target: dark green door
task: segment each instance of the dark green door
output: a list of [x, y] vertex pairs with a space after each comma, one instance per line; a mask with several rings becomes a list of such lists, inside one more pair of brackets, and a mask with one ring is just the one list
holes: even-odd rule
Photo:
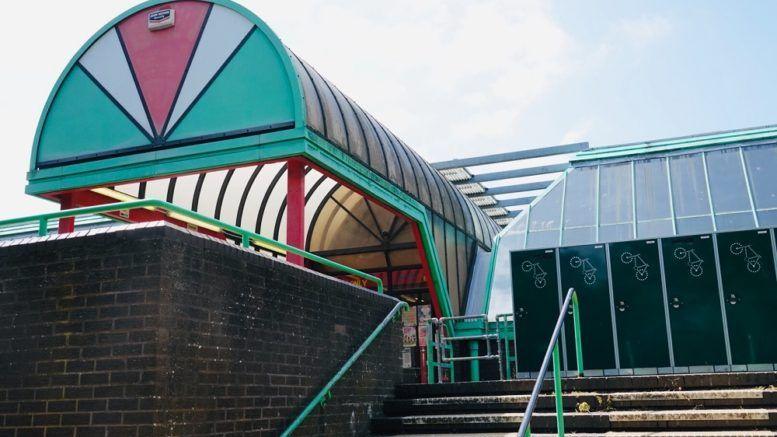
[[670, 366], [666, 326], [657, 241], [652, 240], [617, 243], [610, 244], [611, 267], [620, 363], [621, 368], [661, 367]]
[[775, 277], [771, 239], [768, 231], [743, 231], [745, 232], [723, 233], [717, 235], [725, 304], [733, 364], [748, 364], [777, 363], [777, 284]]
[[[576, 290], [579, 298], [584, 368], [589, 369], [611, 369], [616, 367], [614, 349], [610, 300], [606, 260], [606, 250], [604, 245], [589, 245], [585, 246], [560, 248], [560, 266], [562, 290], [565, 296], [571, 286]], [[577, 369], [573, 325], [573, 318], [570, 314], [565, 322], [566, 347], [568, 358], [568, 369]]]
[[719, 365], [727, 364], [725, 345], [725, 336], [712, 237], [708, 235], [663, 239], [662, 244], [674, 357], [676, 366]]
[[511, 253], [511, 262], [513, 285], [513, 305], [514, 310], [519, 372], [535, 372], [539, 370], [559, 313], [558, 290], [555, 251], [551, 249], [516, 252]]

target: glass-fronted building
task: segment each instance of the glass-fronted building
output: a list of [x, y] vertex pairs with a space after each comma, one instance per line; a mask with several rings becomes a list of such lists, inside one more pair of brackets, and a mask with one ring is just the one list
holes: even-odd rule
[[586, 366], [604, 371], [652, 371], [754, 369], [772, 369], [777, 357], [773, 339], [777, 333], [770, 309], [777, 308], [774, 228], [777, 224], [777, 128], [767, 127], [592, 149], [576, 154], [571, 167], [497, 236], [493, 274], [487, 298], [489, 314], [515, 313], [519, 352], [523, 351], [525, 371], [536, 367], [547, 342], [530, 340], [534, 335], [552, 329], [562, 292], [573, 286], [580, 294], [585, 357], [590, 357]]

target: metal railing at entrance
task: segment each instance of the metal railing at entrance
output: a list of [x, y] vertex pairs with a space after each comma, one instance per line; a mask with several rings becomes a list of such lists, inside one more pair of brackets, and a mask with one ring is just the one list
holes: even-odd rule
[[152, 199], [122, 202], [73, 209], [3, 220], [0, 220], [0, 228], [27, 223], [38, 223], [38, 236], [46, 236], [50, 233], [48, 228], [50, 220], [97, 214], [117, 213], [129, 216], [129, 211], [136, 209], [142, 209], [158, 212], [169, 218], [183, 222], [191, 226], [204, 229], [230, 237], [237, 238], [242, 246], [247, 248], [253, 245], [270, 250], [294, 254], [322, 265], [366, 280], [375, 284], [378, 293], [383, 293], [383, 283], [380, 278], [338, 263], [298, 248], [280, 242], [241, 228], [164, 201]]
[[564, 437], [563, 399], [562, 395], [561, 374], [558, 339], [564, 324], [571, 303], [572, 308], [578, 377], [583, 376], [583, 361], [580, 324], [580, 315], [578, 299], [574, 288], [570, 288], [567, 293], [543, 359], [539, 374], [536, 380], [526, 409], [523, 415], [518, 433], [519, 437], [531, 436], [530, 423], [545, 377], [552, 356], [553, 366], [553, 374], [557, 429], [557, 436]]
[[[490, 332], [487, 314], [472, 316], [460, 316], [437, 318], [430, 319], [427, 328], [427, 361], [428, 381], [434, 382], [434, 369], [437, 369], [437, 381], [443, 381], [443, 369], [448, 368], [450, 372], [450, 382], [455, 382], [455, 363], [465, 361], [498, 360], [501, 378], [503, 378], [502, 365], [501, 341], [499, 341], [499, 332]], [[468, 322], [476, 324], [482, 333], [470, 335], [453, 335], [453, 325], [457, 322]], [[470, 354], [463, 356], [455, 356], [455, 342], [469, 342], [476, 347], [470, 349]], [[486, 352], [483, 356], [479, 354], [477, 345], [479, 341], [485, 341]], [[492, 340], [497, 340], [497, 354], [492, 353], [491, 344]]]

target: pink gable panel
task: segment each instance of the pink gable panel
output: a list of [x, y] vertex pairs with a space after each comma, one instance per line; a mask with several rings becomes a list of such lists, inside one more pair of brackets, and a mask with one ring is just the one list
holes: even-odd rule
[[[167, 118], [177, 91], [209, 7], [209, 3], [197, 1], [179, 1], [152, 7], [139, 12], [121, 22], [118, 27], [156, 130], [160, 132]], [[166, 29], [153, 31], [148, 29], [147, 21], [149, 12], [168, 8], [175, 9], [175, 26]]]

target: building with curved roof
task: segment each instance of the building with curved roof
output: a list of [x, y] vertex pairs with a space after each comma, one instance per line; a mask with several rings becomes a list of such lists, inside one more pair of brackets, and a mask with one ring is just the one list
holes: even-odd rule
[[[229, 0], [201, 1], [185, 0], [170, 2], [151, 1], [125, 12], [95, 34], [76, 54], [53, 89], [38, 126], [31, 158], [28, 193], [59, 201], [66, 207], [90, 205], [114, 199], [153, 198], [165, 200], [282, 241], [287, 241], [350, 266], [382, 276], [391, 292], [416, 302], [434, 302], [438, 315], [458, 315], [463, 309], [475, 253], [489, 251], [499, 226], [403, 141], [288, 48], [257, 16]], [[150, 28], [149, 13], [174, 10], [174, 24], [163, 29]]]

